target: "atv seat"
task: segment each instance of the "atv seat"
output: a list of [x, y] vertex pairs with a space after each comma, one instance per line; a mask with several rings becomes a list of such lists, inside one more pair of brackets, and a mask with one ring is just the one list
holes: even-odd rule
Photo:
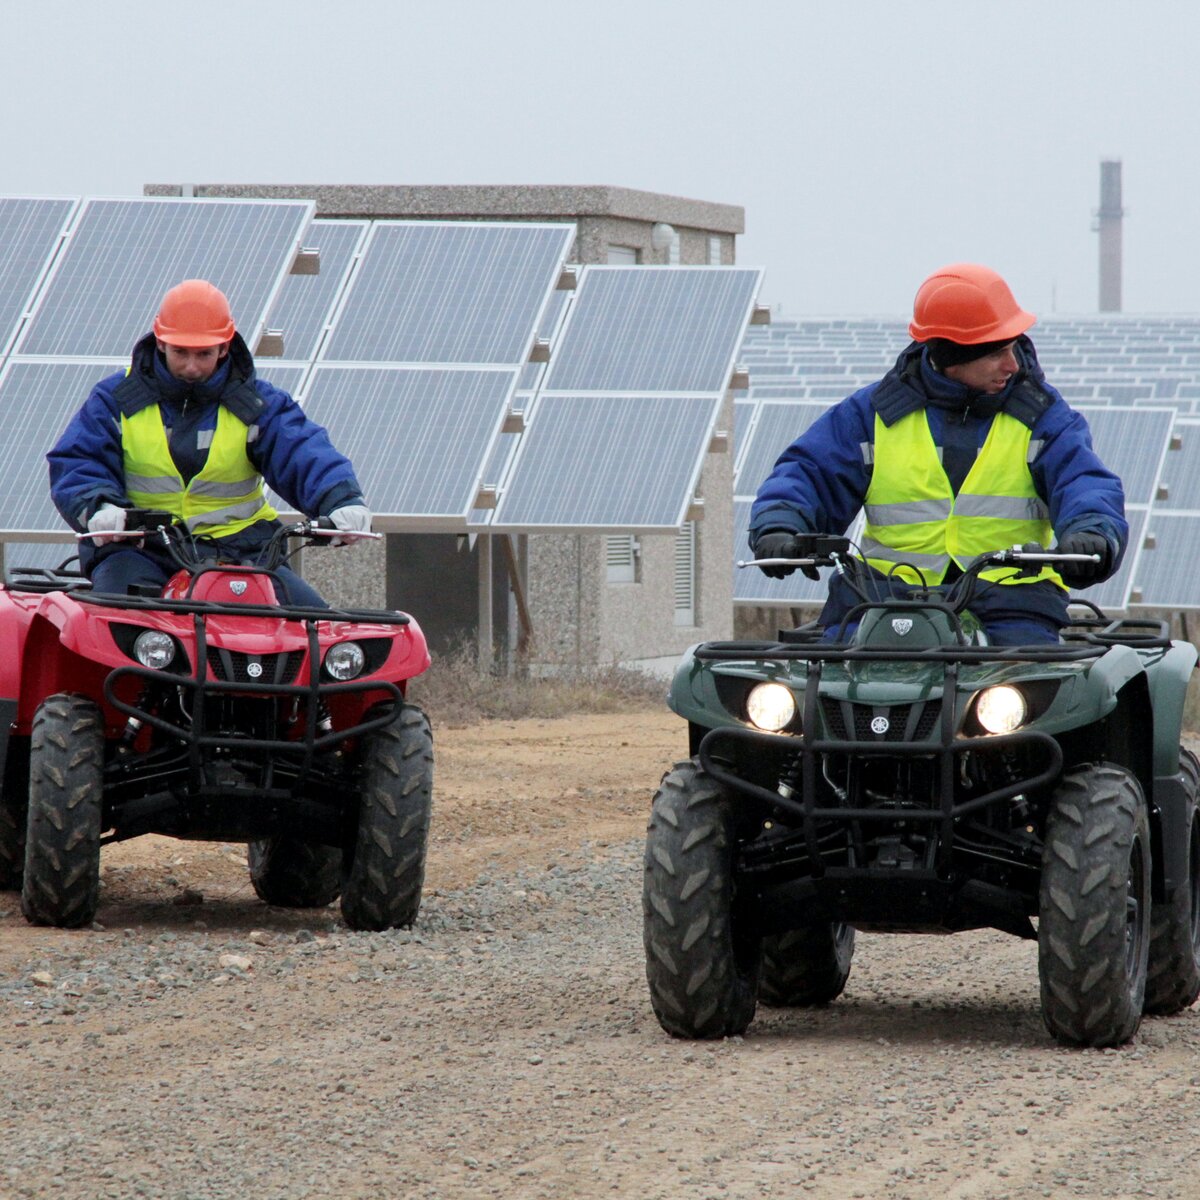
[[815, 620], [788, 630], [781, 629], [777, 631], [778, 642], [786, 644], [807, 644], [821, 641], [824, 634], [824, 627]]

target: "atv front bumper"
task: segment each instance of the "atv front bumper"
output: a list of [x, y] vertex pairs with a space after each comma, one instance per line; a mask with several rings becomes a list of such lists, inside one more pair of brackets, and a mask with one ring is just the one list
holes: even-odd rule
[[[781, 813], [803, 830], [813, 875], [819, 877], [826, 869], [818, 844], [818, 822], [896, 822], [937, 827], [938, 869], [948, 870], [953, 853], [956, 822], [989, 807], [1052, 784], [1061, 774], [1064, 757], [1056, 739], [1035, 729], [988, 737], [955, 737], [944, 720], [939, 737], [925, 741], [887, 743], [810, 738], [764, 733], [744, 728], [724, 727], [710, 730], [699, 743], [699, 765], [733, 795], [747, 798], [756, 808]], [[828, 789], [818, 787], [823, 758], [826, 754], [895, 760], [922, 759], [935, 763], [932, 792], [926, 805], [884, 806], [828, 802]], [[956, 787], [961, 756], [974, 753], [994, 754], [1010, 748], [1023, 752], [1014, 758], [1029, 765], [1019, 777], [959, 799]], [[746, 777], [750, 774], [778, 779], [781, 785], [773, 789]]]

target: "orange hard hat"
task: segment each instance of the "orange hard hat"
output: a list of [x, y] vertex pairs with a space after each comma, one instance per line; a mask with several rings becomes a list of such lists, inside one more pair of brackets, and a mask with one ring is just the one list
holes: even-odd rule
[[169, 345], [192, 348], [204, 348], [228, 343], [234, 337], [235, 325], [226, 296], [212, 284], [204, 280], [192, 279], [183, 282], [170, 289], [164, 296], [153, 324], [153, 332], [159, 340]]
[[989, 267], [968, 263], [957, 263], [940, 268], [922, 283], [915, 297], [909, 333], [918, 343], [940, 338], [966, 345], [1013, 340], [1029, 328], [1037, 321], [1034, 315], [1020, 308], [1003, 278]]

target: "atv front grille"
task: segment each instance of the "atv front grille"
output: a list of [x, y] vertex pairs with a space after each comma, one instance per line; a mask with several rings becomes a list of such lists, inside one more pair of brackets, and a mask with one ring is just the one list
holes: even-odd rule
[[822, 708], [827, 729], [831, 738], [841, 740], [893, 742], [924, 741], [932, 736], [936, 728], [940, 710], [939, 702], [925, 702], [912, 705], [875, 706], [841, 701], [828, 697], [822, 697]]
[[209, 645], [207, 649], [207, 659], [213, 678], [223, 681], [245, 683], [289, 684], [294, 681], [304, 658], [304, 651], [298, 650], [283, 653], [252, 655]]

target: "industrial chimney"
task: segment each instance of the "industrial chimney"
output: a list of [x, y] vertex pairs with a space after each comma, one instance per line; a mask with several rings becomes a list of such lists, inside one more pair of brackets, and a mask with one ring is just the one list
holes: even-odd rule
[[1099, 234], [1099, 312], [1120, 312], [1122, 279], [1122, 239], [1121, 224], [1124, 213], [1122, 203], [1121, 160], [1108, 160], [1100, 163], [1100, 206], [1098, 211], [1096, 228]]

